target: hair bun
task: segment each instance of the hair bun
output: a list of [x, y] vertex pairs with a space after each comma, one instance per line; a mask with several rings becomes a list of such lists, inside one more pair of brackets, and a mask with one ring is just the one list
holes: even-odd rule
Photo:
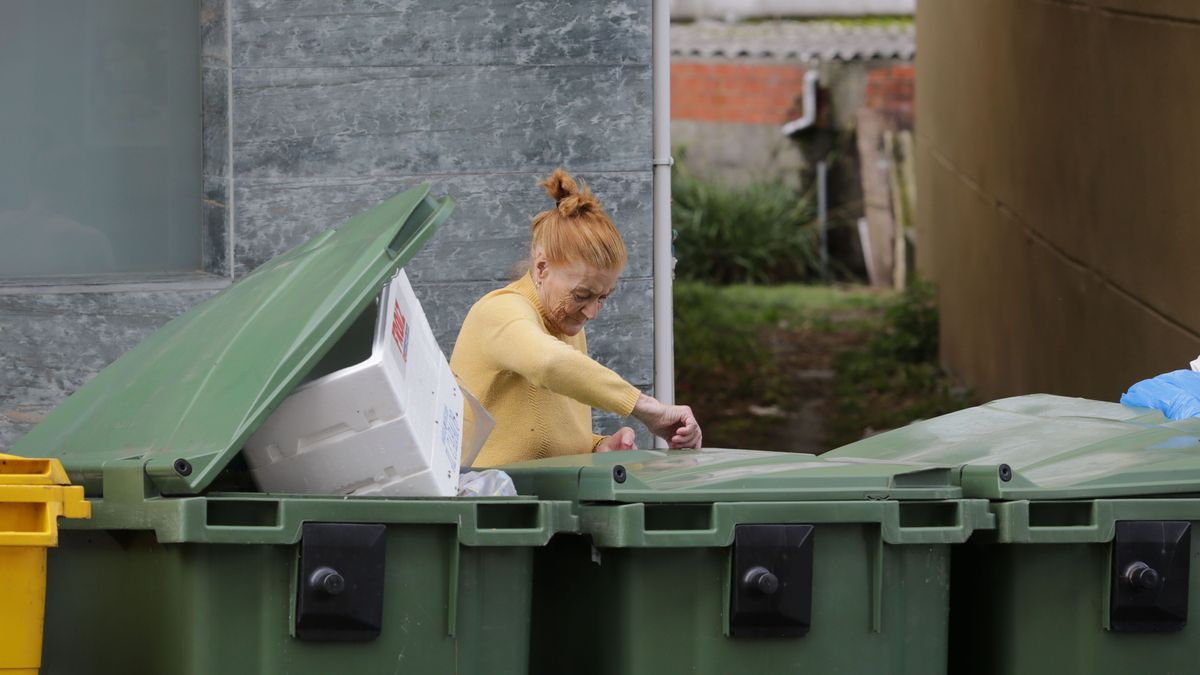
[[621, 271], [627, 262], [627, 251], [619, 232], [596, 196], [583, 184], [578, 182], [565, 170], [558, 168], [539, 183], [555, 203], [554, 207], [538, 213], [532, 218], [529, 265], [535, 264], [544, 255], [546, 261], [556, 264], [582, 261], [598, 269]]
[[581, 189], [572, 176], [562, 168], [556, 168], [552, 174], [540, 183], [550, 197], [555, 200], [557, 210], [562, 216], [572, 217], [602, 210], [598, 200], [585, 186]]

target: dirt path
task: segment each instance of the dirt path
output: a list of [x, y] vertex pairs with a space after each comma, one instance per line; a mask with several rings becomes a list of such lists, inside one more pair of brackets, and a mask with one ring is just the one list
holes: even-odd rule
[[[869, 325], [880, 316], [878, 310], [856, 310], [834, 311], [815, 325], [800, 327], [771, 327], [760, 331], [760, 337], [773, 366], [765, 375], [769, 381], [756, 388], [759, 396], [748, 399], [729, 401], [717, 406], [697, 405], [705, 431], [705, 443], [712, 447], [730, 447], [788, 451], [818, 454], [831, 448], [829, 421], [833, 406], [834, 358], [843, 350], [861, 347], [870, 335]], [[692, 400], [710, 400], [721, 397], [714, 396]], [[710, 385], [722, 386], [720, 382], [713, 381]]]

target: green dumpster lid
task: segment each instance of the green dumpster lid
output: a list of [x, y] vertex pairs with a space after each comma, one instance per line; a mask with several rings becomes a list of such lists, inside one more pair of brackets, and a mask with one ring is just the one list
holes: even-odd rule
[[83, 484], [90, 494], [100, 493], [104, 464], [120, 460], [141, 460], [147, 475], [164, 494], [200, 493], [240, 450], [246, 440], [367, 307], [398, 268], [405, 264], [449, 215], [454, 201], [429, 199], [429, 184], [407, 191], [273, 259], [239, 281], [163, 326], [70, 396], [10, 450], [17, 455], [60, 458], [74, 482]]
[[1200, 493], [1200, 419], [1170, 421], [1157, 411], [1092, 400], [1039, 394], [1003, 399], [904, 427], [833, 450], [823, 456], [840, 459], [858, 457], [889, 461], [923, 462], [960, 467], [960, 481], [966, 497], [1001, 499], [1060, 499], [1191, 493]]
[[641, 450], [567, 456], [506, 465], [501, 468], [512, 476], [520, 494], [533, 494], [542, 499], [623, 502], [804, 501], [823, 500], [900, 499], [944, 499], [960, 497], [951, 468], [852, 458], [833, 461], [807, 454], [728, 449], [668, 451]]

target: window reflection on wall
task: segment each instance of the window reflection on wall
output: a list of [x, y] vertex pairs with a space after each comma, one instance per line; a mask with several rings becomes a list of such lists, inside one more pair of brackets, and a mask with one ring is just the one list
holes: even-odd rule
[[166, 272], [198, 269], [200, 261], [200, 97], [198, 11], [196, 0], [1, 0], [0, 13], [0, 278]]

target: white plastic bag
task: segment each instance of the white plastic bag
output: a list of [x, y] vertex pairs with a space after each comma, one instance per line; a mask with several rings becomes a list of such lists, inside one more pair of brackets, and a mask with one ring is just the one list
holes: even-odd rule
[[458, 497], [516, 497], [517, 493], [515, 486], [510, 476], [503, 471], [492, 469], [487, 470], [471, 471], [460, 474]]

